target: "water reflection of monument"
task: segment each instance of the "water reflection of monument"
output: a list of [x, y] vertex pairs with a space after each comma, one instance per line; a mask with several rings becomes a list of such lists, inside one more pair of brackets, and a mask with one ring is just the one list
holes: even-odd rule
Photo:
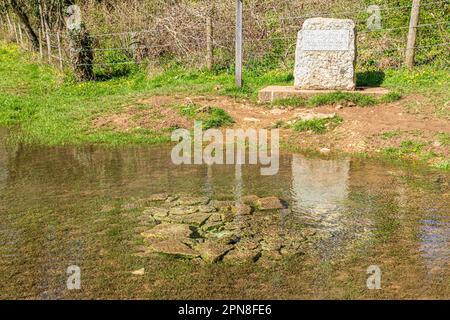
[[447, 218], [437, 216], [422, 220], [421, 232], [420, 236], [421, 242], [420, 251], [426, 265], [430, 272], [433, 273], [442, 271], [448, 268], [450, 257], [450, 223]]
[[339, 230], [343, 224], [341, 217], [342, 213], [339, 209], [348, 196], [348, 191], [350, 164], [350, 160], [329, 160], [309, 159], [301, 155], [293, 155], [292, 168], [292, 188], [291, 192], [293, 201], [292, 206], [293, 212], [305, 217], [307, 223], [319, 228], [322, 228], [330, 231], [335, 230]]
[[8, 153], [4, 144], [0, 148], [0, 195], [2, 192], [6, 187], [6, 185], [8, 177]]

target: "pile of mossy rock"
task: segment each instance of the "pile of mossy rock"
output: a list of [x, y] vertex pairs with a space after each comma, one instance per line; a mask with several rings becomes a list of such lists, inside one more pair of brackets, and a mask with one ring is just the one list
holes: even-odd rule
[[236, 263], [245, 262], [256, 262], [262, 257], [279, 260], [284, 257], [302, 254], [306, 240], [305, 234], [281, 228], [281, 215], [290, 211], [285, 202], [276, 197], [261, 198], [257, 196], [245, 196], [238, 201], [218, 200], [213, 200], [208, 197], [172, 196], [165, 194], [157, 194], [145, 199], [146, 206], [143, 212], [142, 219], [149, 228], [140, 234], [145, 238], [144, 255], [156, 253], [190, 259], [200, 259], [208, 263], [214, 263], [224, 261]]

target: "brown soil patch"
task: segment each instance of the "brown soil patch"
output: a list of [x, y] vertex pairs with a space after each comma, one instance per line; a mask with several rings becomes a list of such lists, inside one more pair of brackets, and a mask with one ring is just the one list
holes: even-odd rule
[[157, 131], [178, 128], [190, 128], [192, 125], [191, 121], [181, 115], [170, 105], [176, 101], [172, 98], [168, 97], [152, 97], [151, 99], [139, 100], [136, 104], [125, 107], [123, 112], [112, 114], [108, 114], [95, 119], [93, 122], [93, 128], [104, 128], [116, 130], [122, 132], [127, 132], [136, 129], [147, 129]]
[[[281, 108], [257, 104], [249, 100], [239, 100], [227, 97], [218, 97], [204, 96], [186, 97], [176, 96], [172, 97], [158, 96], [137, 101], [137, 105], [126, 107], [122, 113], [103, 116], [93, 121], [94, 128], [109, 128], [124, 131], [128, 131], [134, 128], [144, 128], [156, 130], [171, 128], [192, 128], [193, 124], [191, 120], [180, 115], [172, 106], [176, 104], [184, 104], [193, 103], [203, 106], [212, 106], [221, 108], [227, 111], [236, 122], [234, 128], [271, 128], [279, 121], [286, 122], [296, 119], [296, 115], [302, 112], [309, 111], [323, 113], [335, 113], [344, 119], [343, 123], [335, 129], [324, 134], [317, 134], [310, 132], [295, 132], [289, 129], [281, 129], [281, 137], [292, 146], [307, 149], [329, 148], [333, 151], [339, 150], [347, 152], [375, 152], [390, 146], [399, 146], [403, 140], [412, 140], [428, 144], [427, 150], [436, 152], [445, 157], [450, 155], [449, 147], [438, 144], [437, 134], [441, 132], [450, 132], [450, 120], [438, 117], [433, 113], [434, 108], [424, 108], [419, 112], [410, 113], [407, 106], [411, 103], [420, 102], [426, 106], [427, 102], [426, 98], [418, 95], [407, 97], [394, 103], [378, 105], [370, 107], [347, 107], [337, 111], [334, 105], [312, 108]], [[381, 134], [394, 131], [399, 133], [387, 139]]]

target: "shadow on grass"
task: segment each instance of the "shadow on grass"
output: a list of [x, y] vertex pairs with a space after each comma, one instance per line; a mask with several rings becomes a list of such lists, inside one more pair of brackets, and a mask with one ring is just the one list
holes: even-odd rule
[[367, 71], [363, 72], [358, 72], [357, 75], [357, 86], [360, 87], [379, 87], [384, 82], [385, 78], [385, 73], [382, 71]]
[[121, 65], [117, 66], [103, 66], [99, 68], [95, 68], [94, 71], [95, 76], [95, 80], [99, 82], [106, 81], [117, 78], [124, 78], [128, 77], [137, 71], [137, 67], [136, 66], [128, 65]]

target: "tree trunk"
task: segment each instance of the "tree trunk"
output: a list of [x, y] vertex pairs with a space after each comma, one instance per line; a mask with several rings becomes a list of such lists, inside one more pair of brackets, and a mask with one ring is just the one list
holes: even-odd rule
[[38, 37], [31, 24], [27, 15], [23, 10], [21, 6], [18, 4], [16, 0], [10, 0], [11, 5], [15, 13], [18, 17], [26, 29], [26, 30], [29, 35], [32, 45], [33, 49], [37, 51], [39, 48], [39, 41]]

